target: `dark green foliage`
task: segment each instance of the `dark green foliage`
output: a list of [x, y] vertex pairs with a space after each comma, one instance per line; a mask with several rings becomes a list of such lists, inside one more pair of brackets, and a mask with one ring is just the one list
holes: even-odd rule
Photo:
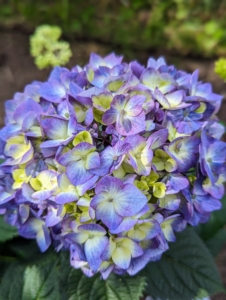
[[55, 255], [45, 254], [41, 258], [36, 264], [26, 263], [23, 261], [11, 264], [4, 274], [0, 287], [0, 300], [13, 300], [17, 299], [26, 300], [42, 300], [46, 299], [51, 300], [56, 300], [60, 299], [59, 286], [57, 279], [57, 274], [56, 270], [57, 260]]
[[16, 296], [18, 300], [22, 299], [23, 287], [23, 275], [25, 270], [25, 266], [16, 263], [12, 263], [6, 271], [3, 278], [1, 282], [0, 291], [0, 300], [15, 300]]
[[5, 222], [2, 215], [1, 217], [0, 215], [0, 243], [4, 242], [13, 238], [14, 237], [18, 235], [18, 232], [16, 228], [12, 226], [11, 226], [6, 223]]
[[60, 285], [65, 287], [61, 295], [63, 300], [88, 300], [139, 300], [143, 293], [145, 289], [146, 281], [144, 276], [138, 276], [130, 277], [126, 275], [121, 277], [115, 275], [111, 275], [106, 281], [100, 279], [100, 275], [98, 274], [91, 278], [88, 278], [79, 270], [72, 269], [69, 264], [69, 255], [66, 253], [62, 253], [60, 257], [59, 278]]
[[177, 243], [170, 243], [170, 250], [165, 253], [160, 261], [149, 264], [141, 273], [136, 276], [131, 277], [127, 275], [123, 276], [112, 275], [105, 281], [100, 279], [99, 273], [91, 278], [87, 278], [80, 270], [76, 270], [70, 267], [68, 252], [56, 253], [52, 249], [43, 254], [39, 253], [35, 247], [34, 242], [21, 239], [21, 250], [17, 238], [5, 244], [10, 259], [1, 270], [0, 296], [0, 300], [15, 300], [15, 294], [18, 300], [31, 300], [35, 299], [46, 300], [115, 300], [139, 300], [144, 293], [146, 287], [146, 293], [155, 297], [159, 297], [163, 300], [167, 299], [171, 300], [189, 300], [196, 296], [201, 289], [207, 291], [211, 294], [219, 291], [223, 291], [217, 270], [211, 255], [202, 241], [192, 228], [188, 228], [184, 232], [177, 234]]
[[222, 248], [226, 243], [226, 198], [225, 196], [222, 200], [222, 209], [214, 212], [211, 215], [210, 221], [204, 224], [200, 224], [196, 229], [197, 232], [203, 240], [209, 249], [213, 256], [216, 256]]
[[[174, 243], [170, 243], [170, 248], [162, 257], [160, 261], [149, 263], [144, 270], [136, 276], [131, 277], [127, 275], [123, 276], [118, 276], [113, 274], [105, 281], [101, 279], [99, 273], [91, 278], [87, 278], [80, 270], [76, 270], [70, 267], [68, 251], [57, 253], [52, 248], [45, 253], [40, 253], [35, 241], [31, 240], [26, 240], [17, 236], [17, 231], [6, 224], [1, 217], [0, 222], [0, 234], [1, 238], [0, 249], [0, 300], [52, 300], [139, 300], [145, 293], [157, 298], [173, 300], [191, 300], [201, 291], [207, 291], [210, 295], [220, 291], [224, 291], [212, 256], [207, 247], [211, 250], [212, 254], [216, 254], [226, 238], [225, 231], [226, 198], [223, 198], [223, 209], [213, 214], [209, 223], [199, 226], [197, 230], [191, 227], [182, 232], [177, 234], [177, 241]], [[199, 236], [196, 232], [200, 233], [201, 239]]]
[[213, 294], [224, 289], [223, 288], [220, 282], [220, 278], [213, 260], [210, 253], [202, 241], [192, 228], [187, 228], [185, 231], [177, 235], [177, 242], [170, 245], [170, 249], [164, 254], [161, 260], [150, 264], [145, 268], [144, 273], [147, 278], [147, 292], [155, 297], [160, 297], [161, 299], [178, 300], [190, 300], [196, 296], [201, 288], [205, 290], [210, 294]]
[[46, 299], [51, 300], [56, 300], [60, 299], [59, 286], [57, 279], [56, 265], [56, 261], [51, 261], [41, 266], [39, 264], [31, 266], [26, 268], [24, 274], [24, 281], [22, 297], [23, 300], [37, 300], [35, 299], [44, 300]]
[[68, 287], [68, 295], [70, 300], [85, 300], [89, 299], [96, 300], [139, 300], [143, 293], [145, 286], [145, 278], [140, 276], [134, 277], [124, 276], [120, 277], [115, 275], [111, 275], [106, 281], [100, 279], [100, 275], [97, 275], [91, 278], [87, 278], [84, 274], [83, 276], [80, 270], [71, 270], [69, 275], [67, 287]]
[[75, 270], [70, 267], [68, 255], [60, 255], [56, 256], [55, 253], [48, 253], [44, 254], [37, 259], [30, 262], [22, 260], [16, 263], [12, 263], [5, 272], [0, 287], [0, 300], [15, 300], [15, 296], [19, 300], [69, 300], [88, 300], [139, 300], [143, 293], [146, 284], [145, 277], [133, 277], [125, 276], [121, 277], [114, 275], [110, 276], [108, 280], [101, 280], [99, 274], [91, 278], [87, 278], [80, 270]]

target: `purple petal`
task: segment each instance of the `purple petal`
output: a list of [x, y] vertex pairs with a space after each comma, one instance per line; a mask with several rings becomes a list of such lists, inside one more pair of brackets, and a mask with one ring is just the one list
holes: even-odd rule
[[7, 141], [10, 137], [17, 135], [19, 132], [20, 134], [21, 129], [21, 125], [15, 124], [9, 124], [7, 125], [0, 130], [0, 136], [3, 141]]
[[215, 210], [219, 210], [222, 206], [222, 205], [219, 199], [216, 199], [209, 195], [204, 195], [206, 196], [197, 196], [194, 203], [195, 208], [201, 213], [205, 213], [214, 211]]
[[106, 176], [100, 180], [96, 186], [95, 190], [96, 194], [99, 194], [101, 192], [107, 192], [112, 193], [119, 190], [123, 187], [123, 182], [119, 179], [110, 176]]
[[151, 149], [155, 149], [159, 148], [166, 143], [168, 136], [168, 129], [162, 129], [160, 130], [159, 130], [150, 135], [150, 136], [147, 141], [147, 144], [151, 146]]
[[115, 229], [119, 226], [122, 221], [123, 218], [116, 213], [115, 210], [114, 205], [113, 203], [105, 202], [99, 204], [96, 209], [96, 219], [98, 220], [102, 220], [102, 221], [110, 230], [114, 230]]
[[56, 225], [57, 224], [62, 221], [62, 216], [59, 216], [57, 210], [54, 209], [54, 210], [49, 211], [47, 214], [46, 218], [45, 223], [47, 227], [52, 227]]
[[144, 207], [148, 200], [147, 199], [145, 195], [137, 188], [134, 185], [130, 184], [126, 184], [123, 188], [121, 192], [118, 193], [116, 201], [114, 201], [114, 206], [116, 211], [120, 216], [127, 217], [132, 216], [136, 214]]
[[74, 191], [69, 191], [67, 192], [62, 192], [57, 195], [55, 199], [56, 203], [59, 204], [64, 204], [76, 201], [78, 200], [78, 194]]
[[196, 165], [198, 160], [198, 153], [199, 149], [200, 139], [195, 136], [191, 136], [193, 137], [178, 138], [176, 139], [172, 142], [166, 147], [165, 145], [164, 150], [178, 163], [178, 167], [177, 170], [179, 172], [185, 172]]
[[173, 92], [166, 95], [166, 97], [171, 106], [178, 106], [182, 101], [185, 94], [183, 90], [179, 90], [174, 92]]
[[139, 63], [135, 61], [130, 63], [130, 67], [134, 75], [138, 78], [140, 78], [140, 77], [144, 70], [144, 67], [139, 64]]
[[166, 96], [164, 96], [164, 95], [160, 90], [156, 88], [154, 92], [154, 95], [156, 99], [161, 105], [164, 109], [165, 108], [169, 109], [171, 106]]
[[208, 193], [215, 198], [220, 199], [223, 197], [225, 189], [224, 190], [224, 185], [222, 183], [218, 184], [217, 182], [213, 185], [212, 185], [211, 181], [209, 184], [203, 184], [203, 187], [204, 191]]
[[67, 176], [72, 183], [75, 186], [83, 184], [87, 181], [93, 177], [93, 174], [86, 170], [84, 165], [84, 161], [80, 161], [82, 160], [76, 162], [72, 162], [67, 165], [67, 169], [66, 172]]
[[125, 118], [122, 120], [122, 125], [124, 129], [127, 133], [130, 132], [131, 128], [132, 130], [132, 125], [130, 120]]
[[50, 139], [55, 140], [66, 139], [67, 135], [68, 126], [68, 122], [67, 121], [60, 118], [55, 117], [52, 117], [44, 119], [41, 121], [41, 125], [45, 133]]
[[59, 81], [60, 83], [61, 79], [61, 76], [63, 72], [68, 72], [68, 69], [66, 68], [61, 67], [57, 66], [55, 67], [54, 67], [50, 74], [49, 79], [51, 82], [52, 80]]
[[148, 59], [147, 68], [152, 68], [158, 70], [161, 66], [165, 66], [166, 64], [165, 59], [162, 57], [161, 57], [156, 60], [152, 58], [150, 58]]
[[30, 99], [25, 100], [16, 110], [14, 114], [14, 118], [15, 120], [18, 124], [22, 124], [23, 123], [25, 119], [28, 114], [33, 113], [34, 117], [34, 119], [37, 115], [42, 113], [43, 111], [43, 110], [39, 104], [35, 101], [33, 99], [29, 98]]
[[66, 97], [66, 91], [63, 85], [59, 82], [55, 80], [51, 80], [51, 81], [43, 83], [40, 88], [39, 92], [42, 98], [43, 97], [45, 99], [54, 103], [59, 103], [61, 100], [62, 99]]
[[5, 191], [1, 189], [3, 187], [0, 187], [0, 205], [4, 204], [5, 203], [6, 203], [14, 198], [14, 195], [12, 195]]
[[45, 149], [50, 148], [54, 148], [59, 147], [59, 146], [68, 144], [73, 138], [67, 138], [69, 139], [53, 140], [46, 141], [40, 144], [40, 148], [44, 149], [47, 148]]
[[146, 97], [142, 95], [136, 95], [132, 97], [131, 97], [127, 103], [126, 106], [126, 112], [131, 116], [135, 116], [139, 115], [142, 111], [143, 108], [142, 107], [143, 104], [146, 99]]
[[69, 87], [70, 93], [75, 99], [76, 97], [79, 93], [83, 92], [83, 90], [80, 86], [73, 82], [70, 82]]
[[39, 231], [37, 235], [36, 239], [41, 251], [44, 252], [48, 249], [51, 244], [51, 240], [50, 235], [48, 228], [43, 225], [42, 228], [43, 229]]
[[96, 209], [98, 205], [107, 201], [106, 195], [105, 192], [98, 192], [100, 193], [96, 193], [96, 194], [92, 199], [90, 203], [90, 206], [94, 209]]
[[84, 122], [86, 126], [87, 124], [87, 126], [91, 124], [94, 118], [93, 111], [93, 107], [89, 107], [91, 108], [88, 108], [86, 112], [86, 116]]
[[79, 194], [79, 195], [83, 195], [87, 192], [86, 191], [93, 188], [99, 177], [100, 176], [93, 175], [95, 176], [93, 176], [86, 182], [78, 186], [77, 187]]
[[22, 220], [22, 222], [23, 224], [26, 220], [27, 222], [28, 216], [29, 218], [30, 209], [28, 205], [22, 204], [19, 206], [19, 213]]
[[142, 255], [143, 254], [143, 250], [142, 249], [135, 241], [131, 240], [128, 239], [130, 243], [130, 245], [131, 245], [129, 249], [131, 253], [131, 255], [134, 259], [134, 257], [138, 257]]
[[181, 174], [174, 173], [167, 176], [166, 186], [167, 188], [167, 193], [170, 194], [175, 194], [179, 192], [179, 191], [184, 189], [188, 187], [189, 186], [189, 182], [187, 178], [181, 175]]
[[37, 233], [41, 230], [42, 230], [42, 226], [44, 225], [44, 221], [38, 220], [40, 219], [30, 218], [19, 228], [19, 234], [24, 237], [27, 238], [31, 239], [36, 238]]
[[100, 257], [102, 253], [107, 245], [108, 241], [108, 238], [105, 236], [96, 237], [89, 239], [85, 242], [84, 249], [86, 255], [87, 261], [88, 262], [90, 267], [93, 271], [97, 271], [99, 268], [102, 262], [101, 258]]
[[52, 190], [40, 190], [42, 191], [38, 191], [32, 194], [32, 198], [40, 201], [43, 201], [49, 198], [49, 196], [50, 198], [52, 194]]
[[106, 231], [103, 227], [98, 224], [94, 224], [90, 223], [91, 224], [86, 224], [78, 226], [78, 230], [81, 231], [87, 231], [91, 232], [95, 235], [96, 233], [99, 237], [99, 235], [105, 235], [106, 233]]
[[117, 122], [116, 125], [116, 129], [119, 134], [126, 136], [134, 135], [145, 130], [146, 126], [145, 119], [145, 114], [143, 111], [140, 115], [133, 117], [129, 117], [127, 114], [126, 119], [127, 117], [130, 121], [132, 125], [131, 130], [128, 132], [126, 131], [120, 122]]
[[127, 217], [123, 219], [121, 223], [116, 229], [112, 229], [111, 232], [112, 234], [116, 234], [120, 233], [124, 231], [128, 231], [130, 229], [136, 224], [138, 220], [133, 218]]
[[98, 167], [95, 171], [94, 169], [92, 173], [94, 173], [100, 176], [103, 176], [108, 174], [109, 173], [114, 161], [114, 157], [115, 153], [113, 148], [109, 146], [108, 145], [100, 154], [100, 167]]
[[97, 152], [93, 152], [89, 154], [88, 154], [86, 158], [85, 168], [88, 170], [98, 168], [100, 165], [100, 158], [98, 153]]
[[116, 109], [112, 108], [108, 110], [104, 113], [104, 114], [102, 118], [103, 122], [107, 125], [109, 125], [115, 123], [118, 115], [118, 111]]
[[98, 55], [94, 53], [91, 53], [90, 56], [89, 64], [95, 69], [99, 68], [99, 66], [104, 65], [104, 59]]
[[156, 236], [161, 232], [161, 228], [159, 224], [156, 220], [152, 219], [154, 220], [150, 220], [146, 223], [150, 223], [151, 225], [151, 226], [148, 232], [147, 231], [147, 235], [145, 239], [148, 239], [149, 240]]

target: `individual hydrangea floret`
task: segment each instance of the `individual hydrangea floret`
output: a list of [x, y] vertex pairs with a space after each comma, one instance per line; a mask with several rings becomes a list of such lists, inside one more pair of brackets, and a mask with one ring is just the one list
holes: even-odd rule
[[[220, 209], [226, 178], [226, 142], [220, 141], [225, 129], [218, 121], [216, 115], [220, 107], [222, 96], [213, 93], [211, 85], [198, 80], [198, 71], [191, 74], [178, 70], [173, 66], [168, 66], [163, 58], [156, 60], [150, 57], [146, 68], [137, 62], [123, 63], [121, 57], [111, 54], [103, 58], [92, 53], [89, 62], [85, 67], [76, 66], [70, 70], [60, 67], [54, 68], [46, 82], [33, 82], [25, 88], [23, 93], [16, 93], [13, 99], [6, 101], [6, 122], [0, 133], [0, 151], [4, 162], [0, 166], [0, 211], [8, 223], [17, 227], [21, 236], [32, 239], [36, 239], [41, 251], [46, 251], [51, 244], [58, 250], [70, 251], [70, 262], [72, 267], [81, 269], [88, 277], [98, 272], [105, 280], [111, 273], [135, 275], [149, 262], [158, 260], [168, 248], [170, 243], [176, 240], [175, 231], [181, 231], [188, 225], [195, 226], [208, 220], [212, 211]], [[42, 28], [46, 39], [51, 33], [48, 28]], [[54, 37], [59, 38], [60, 32], [55, 27]]]

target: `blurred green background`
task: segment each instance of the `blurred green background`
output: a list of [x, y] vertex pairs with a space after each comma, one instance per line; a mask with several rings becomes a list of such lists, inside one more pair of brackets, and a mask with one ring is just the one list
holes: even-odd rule
[[32, 32], [36, 26], [44, 23], [48, 24], [59, 25], [62, 29], [65, 37], [71, 39], [93, 40], [120, 48], [121, 52], [129, 56], [131, 51], [142, 50], [154, 50], [162, 49], [176, 54], [209, 57], [224, 56], [226, 53], [226, 20], [225, 16], [226, 10], [226, 1], [222, 0], [127, 0], [101, 0], [97, 1], [91, 0], [57, 0], [53, 1], [47, 0], [0, 0], [0, 26], [11, 28], [19, 26], [27, 30]]

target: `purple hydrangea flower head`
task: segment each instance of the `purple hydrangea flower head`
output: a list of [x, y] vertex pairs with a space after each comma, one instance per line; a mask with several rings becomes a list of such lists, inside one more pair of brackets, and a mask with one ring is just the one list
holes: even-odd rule
[[221, 208], [221, 198], [224, 193], [224, 184], [226, 180], [226, 143], [221, 140], [225, 130], [216, 117], [223, 97], [214, 93], [210, 84], [201, 82], [198, 78], [198, 71], [190, 74], [167, 65], [163, 58], [156, 59], [150, 58], [146, 67], [135, 61], [128, 64], [122, 62], [122, 58], [113, 53], [103, 58], [96, 54], [91, 54], [89, 63], [84, 67], [76, 66], [70, 70], [62, 67], [55, 67], [46, 82], [34, 82], [26, 86], [22, 93], [16, 93], [13, 99], [6, 101], [5, 108], [6, 113], [5, 126], [0, 132], [0, 154], [4, 161], [0, 166], [0, 212], [8, 223], [17, 227], [20, 235], [29, 239], [36, 239], [41, 251], [46, 251], [52, 243], [58, 252], [62, 249], [70, 251], [70, 262], [72, 267], [83, 271], [86, 276], [92, 276], [99, 272], [104, 280], [112, 273], [133, 275], [140, 271], [148, 262], [160, 259], [162, 255], [176, 239], [174, 232], [183, 230], [187, 224], [194, 226], [207, 221], [213, 211]]

